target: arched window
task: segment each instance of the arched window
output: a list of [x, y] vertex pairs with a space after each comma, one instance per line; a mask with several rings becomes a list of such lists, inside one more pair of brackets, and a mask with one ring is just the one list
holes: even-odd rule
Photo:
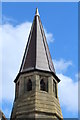
[[53, 80], [53, 91], [56, 98], [57, 98], [57, 86], [55, 80]]
[[18, 97], [19, 93], [19, 83], [20, 82], [16, 83], [16, 94], [15, 99]]
[[20, 82], [16, 83], [16, 91], [18, 94], [19, 90], [19, 83]]
[[48, 93], [48, 82], [47, 80], [46, 86], [46, 90]]
[[40, 90], [45, 91], [46, 91], [45, 83], [43, 79], [40, 81]]
[[27, 91], [31, 91], [32, 89], [32, 81], [29, 79], [27, 83]]

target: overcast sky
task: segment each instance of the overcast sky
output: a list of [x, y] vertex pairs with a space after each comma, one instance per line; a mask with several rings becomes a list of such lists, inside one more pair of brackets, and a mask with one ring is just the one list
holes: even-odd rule
[[[13, 82], [19, 70], [21, 63], [25, 47], [27, 43], [27, 41], [31, 27], [35, 13], [36, 7], [38, 7], [40, 15], [41, 20], [44, 28], [47, 39], [54, 66], [55, 66], [56, 73], [61, 80], [61, 81], [58, 86], [58, 90], [60, 105], [61, 105], [62, 113], [64, 118], [77, 117], [78, 117], [78, 3], [26, 3], [19, 3], [13, 2], [15, 3], [2, 3], [2, 23], [3, 21], [2, 30], [2, 42], [0, 41], [2, 44], [2, 55], [2, 98], [0, 98], [0, 108], [1, 106], [1, 99], [2, 101], [2, 110], [6, 116], [6, 117], [10, 117], [13, 102], [14, 98], [14, 82]], [[1, 25], [0, 27], [0, 32], [1, 30]], [[0, 90], [1, 88], [1, 83], [0, 85]], [[0, 95], [1, 97], [1, 92]]]

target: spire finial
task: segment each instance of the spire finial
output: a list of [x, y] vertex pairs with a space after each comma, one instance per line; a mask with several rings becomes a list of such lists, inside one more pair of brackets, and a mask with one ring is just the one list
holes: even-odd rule
[[39, 16], [38, 8], [36, 8], [35, 16]]

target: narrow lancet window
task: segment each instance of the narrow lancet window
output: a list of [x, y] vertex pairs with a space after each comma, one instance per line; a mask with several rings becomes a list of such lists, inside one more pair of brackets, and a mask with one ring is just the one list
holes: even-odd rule
[[47, 80], [46, 88], [46, 92], [48, 92], [48, 82]]
[[53, 82], [53, 92], [56, 98], [57, 98], [57, 85], [54, 79]]
[[46, 91], [45, 83], [43, 79], [40, 81], [40, 90], [45, 91]]
[[29, 79], [27, 83], [27, 91], [31, 91], [32, 89], [32, 81]]
[[16, 83], [16, 95], [15, 100], [18, 96], [19, 94], [19, 83], [20, 82]]

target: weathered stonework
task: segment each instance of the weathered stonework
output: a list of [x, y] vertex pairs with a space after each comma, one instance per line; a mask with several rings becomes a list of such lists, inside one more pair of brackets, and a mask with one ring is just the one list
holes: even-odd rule
[[[62, 118], [62, 114], [59, 102], [58, 96], [57, 94], [57, 99], [54, 95], [53, 90], [53, 79], [55, 79], [51, 74], [47, 73], [43, 73], [43, 74], [39, 72], [30, 72], [32, 73], [27, 73], [20, 76], [19, 79], [19, 94], [18, 98], [14, 101], [14, 106], [13, 111], [11, 117], [14, 118], [35, 118], [33, 117], [38, 118], [53, 118], [57, 117], [58, 118]], [[44, 91], [41, 91], [40, 88], [40, 80], [43, 78], [47, 78], [48, 80], [48, 92]], [[28, 91], [24, 88], [26, 88], [26, 84], [28, 79], [31, 79], [32, 81], [32, 91]]]

